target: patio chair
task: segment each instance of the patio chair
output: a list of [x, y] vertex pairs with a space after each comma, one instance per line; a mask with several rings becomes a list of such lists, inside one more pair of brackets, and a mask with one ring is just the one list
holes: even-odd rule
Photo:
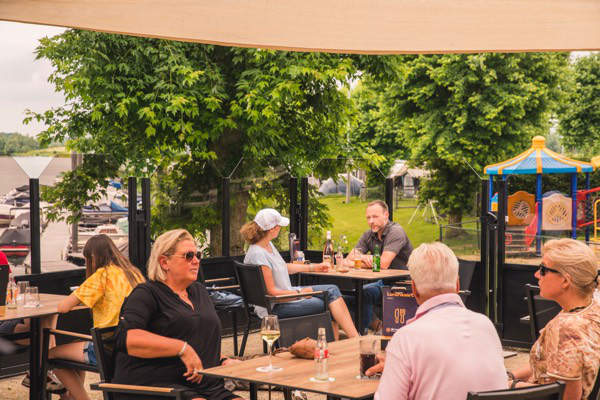
[[463, 302], [466, 303], [467, 297], [471, 294], [470, 290], [472, 280], [477, 263], [473, 261], [460, 260], [459, 265], [459, 269], [458, 273], [459, 275], [460, 289], [459, 294]]
[[[277, 304], [284, 301], [301, 297], [310, 297], [319, 294], [323, 294], [327, 296], [326, 292], [319, 291], [305, 292], [297, 294], [274, 296], [268, 295], [265, 284], [261, 266], [257, 265], [245, 264], [235, 260], [234, 261], [235, 270], [242, 294], [248, 319], [251, 313], [250, 309], [251, 305], [260, 306], [266, 308], [269, 314], [273, 314], [273, 307]], [[324, 301], [324, 308], [322, 313], [293, 318], [311, 318], [326, 313], [328, 314], [327, 301]], [[281, 332], [280, 343], [287, 342], [287, 338], [284, 336], [286, 332]], [[244, 338], [242, 342], [242, 348], [245, 347], [245, 343], [249, 327], [247, 327]], [[280, 318], [280, 324], [284, 320]]]
[[497, 390], [482, 392], [469, 392], [466, 400], [562, 400], [564, 389], [564, 383], [560, 382], [514, 389]]
[[114, 393], [142, 395], [151, 398], [157, 396], [172, 398], [176, 400], [183, 400], [182, 391], [174, 388], [166, 387], [142, 386], [138, 385], [118, 384], [111, 383], [114, 372], [115, 331], [117, 327], [108, 327], [104, 328], [93, 328], [91, 331], [97, 357], [101, 382], [89, 385], [94, 390], [99, 390], [103, 392], [104, 400], [114, 400]]
[[[246, 328], [244, 331], [242, 341], [242, 345], [238, 352], [238, 345], [237, 312], [245, 308], [244, 306], [234, 305], [229, 305], [221, 308], [215, 303], [215, 308], [218, 313], [223, 313], [227, 314], [231, 317], [233, 338], [234, 356], [243, 356], [244, 353], [251, 322], [251, 318], [248, 318]], [[236, 282], [236, 277], [227, 277], [211, 279], [205, 279], [203, 268], [201, 266], [199, 270], [198, 278], [200, 282], [204, 284], [207, 290], [210, 292], [224, 291], [236, 293], [241, 287]], [[215, 284], [221, 286], [210, 286]]]
[[531, 340], [533, 344], [539, 336], [540, 331], [550, 320], [556, 316], [561, 309], [559, 305], [553, 301], [542, 298], [539, 294], [540, 290], [539, 287], [527, 283], [525, 286], [526, 297], [528, 308], [530, 330]]

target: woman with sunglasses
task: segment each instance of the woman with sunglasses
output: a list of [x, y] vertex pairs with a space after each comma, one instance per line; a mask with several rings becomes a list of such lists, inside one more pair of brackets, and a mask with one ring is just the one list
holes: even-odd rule
[[[140, 283], [145, 281], [141, 272], [124, 257], [107, 235], [102, 234], [94, 236], [87, 241], [83, 249], [83, 254], [86, 261], [86, 280], [70, 295], [58, 305], [58, 312], [63, 313], [71, 311], [74, 307], [82, 303], [92, 309], [94, 327], [106, 327], [118, 325], [119, 312], [126, 296]], [[93, 343], [89, 341], [79, 341], [51, 348], [49, 352], [49, 358], [55, 358], [68, 359], [96, 365], [96, 358]], [[56, 369], [53, 371], [68, 391], [61, 399], [68, 399], [87, 400], [89, 397], [84, 387], [85, 370]]]
[[593, 300], [593, 294], [598, 282], [598, 264], [594, 253], [585, 243], [570, 239], [548, 240], [543, 249], [542, 263], [535, 275], [539, 282], [540, 296], [557, 302], [563, 309], [541, 331], [538, 339], [533, 346], [530, 353], [530, 366], [508, 373], [512, 381], [511, 387], [519, 387], [531, 384], [543, 384], [560, 380], [565, 382], [565, 391], [563, 399], [570, 400], [587, 399], [594, 384], [600, 363], [600, 304]]
[[[253, 220], [245, 224], [240, 231], [245, 240], [250, 244], [244, 262], [250, 264], [261, 265], [268, 294], [273, 296], [315, 291], [327, 291], [328, 307], [334, 319], [349, 337], [359, 336], [348, 309], [339, 289], [336, 285], [319, 285], [299, 287], [291, 286], [289, 274], [304, 271], [315, 271], [328, 270], [324, 264], [289, 264], [285, 262], [271, 241], [279, 235], [281, 227], [289, 225], [289, 219], [281, 216], [279, 212], [270, 208], [266, 208], [259, 211]], [[307, 315], [322, 312], [324, 305], [324, 295], [318, 295], [313, 297], [276, 304], [273, 308], [273, 312], [280, 317], [285, 318]], [[337, 327], [334, 323], [334, 333], [337, 340], [339, 336]]]
[[[123, 304], [117, 335], [117, 350], [113, 383], [166, 387], [182, 389], [186, 399], [232, 400], [240, 398], [225, 389], [222, 379], [203, 377], [201, 373], [202, 369], [228, 364], [236, 360], [221, 359], [221, 325], [206, 288], [197, 281], [201, 255], [192, 236], [186, 230], [178, 229], [162, 233], [154, 243], [148, 263], [148, 282], [137, 286]], [[146, 397], [120, 394], [115, 399], [142, 399]]]

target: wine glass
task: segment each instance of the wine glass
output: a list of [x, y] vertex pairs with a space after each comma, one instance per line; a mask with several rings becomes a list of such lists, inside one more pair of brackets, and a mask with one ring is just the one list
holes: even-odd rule
[[281, 367], [277, 367], [272, 365], [272, 346], [275, 341], [280, 337], [280, 332], [279, 323], [278, 319], [276, 315], [267, 315], [262, 319], [261, 326], [261, 335], [262, 339], [266, 342], [268, 347], [269, 360], [269, 364], [270, 365], [256, 368], [257, 371], [262, 372], [271, 372], [280, 371], [283, 369]]

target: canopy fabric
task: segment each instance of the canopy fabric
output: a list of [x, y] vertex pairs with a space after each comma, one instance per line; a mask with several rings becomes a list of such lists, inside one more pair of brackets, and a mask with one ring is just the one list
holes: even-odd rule
[[115, 33], [222, 45], [304, 51], [322, 51], [348, 53], [388, 54], [413, 53], [454, 53], [524, 51], [600, 50], [600, 0], [305, 0], [176, 0], [0, 0], [0, 20], [69, 27]]
[[541, 136], [537, 136], [532, 139], [532, 147], [519, 155], [508, 160], [498, 163], [489, 165], [484, 168], [484, 173], [491, 175], [530, 174], [570, 173], [593, 172], [595, 168], [591, 163], [574, 160], [548, 149], [545, 145], [545, 138]]

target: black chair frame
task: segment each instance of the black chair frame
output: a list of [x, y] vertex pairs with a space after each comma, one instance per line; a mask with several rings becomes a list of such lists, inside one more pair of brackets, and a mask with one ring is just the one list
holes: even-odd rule
[[550, 300], [545, 299], [539, 296], [540, 290], [538, 286], [527, 284], [526, 283], [525, 288], [526, 299], [528, 307], [529, 322], [531, 341], [533, 343], [538, 339], [540, 330], [561, 310], [560, 306]]
[[558, 382], [549, 384], [532, 386], [514, 389], [496, 390], [476, 393], [472, 392], [468, 392], [467, 400], [562, 400], [564, 389], [564, 383]]
[[[42, 340], [42, 355], [41, 376], [45, 377], [49, 369], [67, 369], [82, 370], [92, 372], [99, 372], [98, 367], [87, 363], [72, 360], [56, 358], [49, 358], [49, 342], [51, 336], [62, 337], [68, 339], [88, 341], [92, 341], [92, 336], [74, 332], [54, 329], [44, 328]], [[42, 398], [49, 398], [51, 394], [47, 392], [45, 383], [42, 386]]]
[[[238, 352], [238, 330], [237, 311], [242, 308], [238, 306], [234, 306], [230, 307], [227, 307], [223, 309], [217, 309], [217, 313], [222, 312], [227, 313], [231, 317], [232, 325], [234, 356], [243, 356], [250, 328], [251, 320], [249, 316], [247, 320], [247, 325], [244, 331], [242, 339], [242, 344]], [[210, 279], [205, 279], [204, 273], [202, 267], [199, 268], [199, 279], [205, 286], [208, 291], [236, 291], [240, 290], [240, 286], [235, 282], [236, 278], [234, 277], [229, 277]], [[225, 285], [223, 286], [210, 286], [212, 285]]]
[[111, 383], [114, 372], [114, 360], [113, 355], [115, 342], [114, 334], [117, 327], [108, 327], [104, 328], [93, 328], [91, 331], [96, 353], [101, 382], [89, 385], [94, 390], [99, 390], [103, 392], [104, 400], [113, 400], [113, 393], [133, 394], [152, 397], [159, 396], [173, 398], [176, 400], [183, 400], [182, 391], [174, 388], [121, 384], [117, 384]]

